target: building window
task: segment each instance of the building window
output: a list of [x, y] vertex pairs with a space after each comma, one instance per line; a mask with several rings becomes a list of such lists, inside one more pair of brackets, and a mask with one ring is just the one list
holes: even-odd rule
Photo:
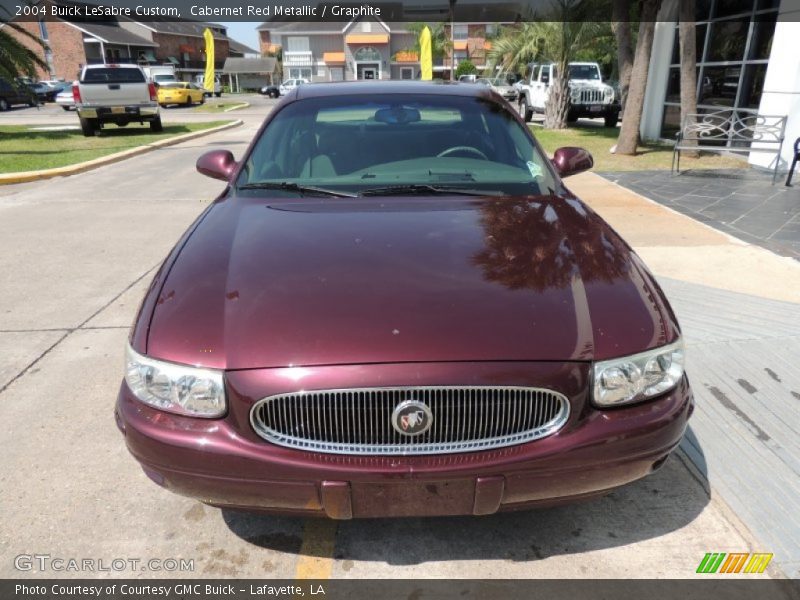
[[326, 67], [318, 64], [317, 69], [317, 76], [323, 78], [325, 78], [327, 74], [326, 69]]
[[[696, 28], [697, 68], [697, 97], [698, 111], [702, 113], [734, 108], [757, 110], [759, 106], [777, 18], [777, 2], [770, 0], [732, 0], [725, 2], [706, 0], [696, 0], [698, 22]], [[672, 138], [680, 126], [680, 89], [679, 34], [676, 24], [674, 36], [674, 47], [668, 75], [664, 114], [661, 131], [661, 137]]]
[[43, 20], [38, 21], [39, 26], [40, 38], [40, 39], [46, 42], [49, 38], [46, 22]]
[[286, 51], [291, 53], [310, 52], [309, 37], [287, 37], [287, 46]]
[[405, 80], [410, 80], [414, 78], [414, 71], [413, 67], [400, 67], [400, 79]]
[[310, 80], [312, 76], [312, 69], [309, 67], [297, 67], [288, 69], [289, 75], [288, 79], [306, 79]]
[[367, 47], [362, 47], [355, 51], [354, 55], [354, 60], [358, 62], [378, 62], [382, 60], [380, 52], [374, 48], [369, 46], [365, 46]]
[[468, 36], [468, 24], [455, 24], [453, 31], [453, 39], [462, 41], [467, 40]]
[[495, 36], [497, 34], [498, 26], [495, 24], [486, 24], [485, 29], [485, 36], [488, 38]]

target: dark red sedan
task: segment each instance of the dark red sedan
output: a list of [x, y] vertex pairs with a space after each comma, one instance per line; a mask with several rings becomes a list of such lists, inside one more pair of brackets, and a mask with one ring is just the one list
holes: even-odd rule
[[168, 256], [146, 295], [131, 334], [115, 416], [129, 448], [152, 480], [169, 489], [213, 505], [337, 518], [420, 515], [486, 514], [598, 495], [654, 472], [679, 444], [693, 407], [678, 323], [659, 286], [640, 259], [609, 225], [564, 187], [560, 178], [592, 167], [591, 155], [578, 148], [561, 148], [550, 161], [510, 105], [483, 86], [399, 82], [302, 85], [275, 108], [239, 163], [228, 151], [216, 150], [198, 159], [198, 171], [229, 183], [223, 193], [194, 223]]

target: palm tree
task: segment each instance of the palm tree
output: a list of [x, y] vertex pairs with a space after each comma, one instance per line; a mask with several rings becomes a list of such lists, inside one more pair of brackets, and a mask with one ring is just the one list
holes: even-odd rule
[[[695, 0], [680, 0], [679, 31], [680, 59], [680, 88], [681, 120], [683, 125], [691, 124], [689, 115], [697, 113], [696, 29], [695, 16]], [[691, 157], [696, 158], [700, 153], [696, 150], [690, 150], [685, 153]], [[683, 143], [696, 146], [697, 141], [689, 141]]]
[[630, 0], [614, 0], [612, 11], [612, 29], [616, 38], [617, 60], [617, 68], [620, 96], [620, 105], [623, 113], [629, 87], [634, 56], [633, 51], [633, 38], [630, 17]]
[[[49, 67], [29, 45], [37, 46], [46, 49], [47, 45], [37, 37], [18, 24], [6, 21], [0, 14], [0, 67], [0, 79], [11, 82], [21, 76], [35, 76], [37, 67], [47, 71]], [[7, 15], [11, 15], [4, 7], [0, 8]], [[30, 40], [31, 44], [27, 44], [22, 40]]]
[[651, 53], [655, 28], [655, 22], [660, 6], [661, 0], [642, 0], [641, 18], [634, 60], [624, 114], [616, 148], [616, 153], [626, 155], [635, 155], [639, 140], [639, 133]]
[[553, 8], [547, 15], [548, 21], [531, 20], [523, 23], [518, 27], [507, 27], [493, 44], [489, 54], [490, 60], [501, 63], [505, 70], [514, 71], [530, 62], [547, 60], [556, 63], [556, 75], [551, 83], [548, 99], [545, 106], [545, 128], [563, 129], [567, 127], [567, 118], [569, 106], [568, 65], [580, 52], [591, 48], [604, 25], [586, 18], [583, 12], [587, 7], [583, 0], [552, 0]]
[[424, 27], [429, 27], [431, 34], [431, 50], [433, 59], [439, 59], [444, 57], [452, 46], [448, 36], [444, 23], [438, 23], [434, 25], [430, 25], [422, 22], [415, 22], [408, 25], [408, 30], [414, 34], [415, 38], [414, 46], [402, 50], [401, 52], [410, 52], [420, 54], [419, 38]]

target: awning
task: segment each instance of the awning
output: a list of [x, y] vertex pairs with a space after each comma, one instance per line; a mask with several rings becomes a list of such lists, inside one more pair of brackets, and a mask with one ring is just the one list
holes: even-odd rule
[[467, 41], [465, 40], [463, 41], [454, 41], [453, 44], [453, 49], [456, 50], [467, 50]]
[[157, 62], [157, 60], [153, 52], [151, 51], [146, 51], [142, 53], [139, 54], [144, 54], [144, 57], [147, 61], [152, 62]]
[[345, 40], [347, 44], [387, 44], [389, 41], [389, 34], [353, 34], [346, 36]]
[[345, 63], [345, 52], [323, 52], [323, 61], [327, 64]]
[[395, 57], [395, 61], [401, 63], [414, 63], [419, 62], [419, 57], [418, 53], [414, 52], [406, 51], [401, 51], [396, 53]]
[[169, 62], [175, 65], [179, 65], [181, 63], [180, 62], [176, 57], [170, 56], [168, 58], [167, 56], [168, 63]]

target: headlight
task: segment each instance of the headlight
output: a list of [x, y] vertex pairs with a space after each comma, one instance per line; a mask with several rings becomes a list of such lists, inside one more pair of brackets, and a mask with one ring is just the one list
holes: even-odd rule
[[125, 379], [129, 388], [139, 400], [158, 409], [189, 416], [210, 418], [222, 416], [227, 411], [222, 371], [159, 361], [136, 353], [128, 343], [126, 350], [126, 364]]
[[675, 387], [684, 374], [684, 349], [682, 339], [666, 346], [631, 356], [594, 363], [594, 382], [593, 397], [595, 404], [603, 407], [620, 405], [647, 399], [661, 394]]
[[604, 91], [605, 101], [608, 103], [612, 102], [614, 98], [615, 94], [614, 90], [610, 87], [606, 87]]

